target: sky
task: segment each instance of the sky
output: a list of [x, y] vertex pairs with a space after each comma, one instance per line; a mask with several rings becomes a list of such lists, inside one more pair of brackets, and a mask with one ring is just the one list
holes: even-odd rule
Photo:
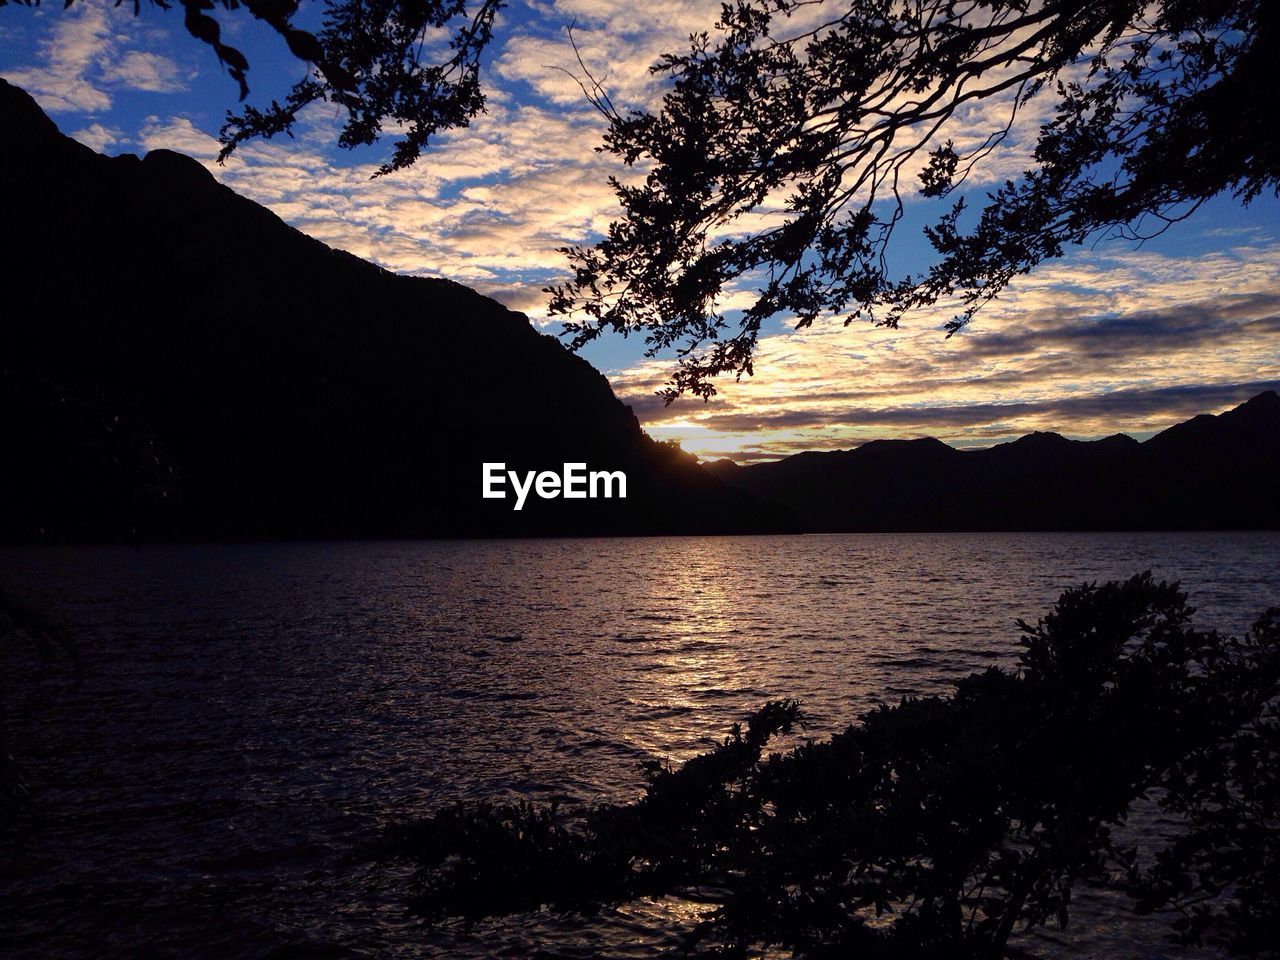
[[[207, 47], [186, 35], [179, 13], [85, 0], [71, 6], [0, 7], [0, 75], [27, 89], [68, 135], [112, 156], [168, 147], [199, 159], [223, 182], [318, 239], [400, 273], [453, 278], [522, 311], [551, 335], [560, 324], [545, 317], [543, 286], [563, 280], [567, 264], [558, 247], [592, 241], [619, 212], [607, 176], [622, 172], [613, 157], [596, 151], [605, 126], [570, 74], [577, 68], [569, 27], [586, 64], [620, 106], [652, 106], [662, 94], [662, 81], [647, 69], [661, 53], [682, 49], [688, 33], [711, 26], [720, 3], [617, 0], [533, 0], [504, 9], [485, 67], [488, 108], [469, 128], [447, 134], [409, 170], [371, 180], [391, 142], [350, 152], [337, 147], [337, 113], [323, 104], [307, 110], [292, 139], [248, 143], [218, 166], [216, 134], [227, 109], [237, 107], [237, 88]], [[825, 322], [795, 333], [783, 318], [765, 329], [752, 378], [721, 380], [711, 402], [686, 397], [667, 407], [655, 394], [673, 369], [670, 357], [645, 359], [641, 340], [609, 336], [583, 350], [652, 434], [709, 460], [725, 456], [748, 463], [809, 449], [845, 449], [874, 438], [934, 436], [960, 447], [988, 446], [1039, 429], [1087, 439], [1123, 432], [1142, 438], [1194, 414], [1222, 412], [1264, 389], [1280, 389], [1280, 201], [1266, 196], [1247, 207], [1220, 196], [1157, 238], [1140, 245], [1114, 239], [1091, 243], [1018, 279], [964, 331], [948, 340], [941, 329], [954, 312], [941, 308], [909, 315], [898, 330]], [[262, 105], [284, 95], [306, 68], [244, 11], [217, 11], [226, 39], [251, 61], [249, 103]], [[973, 183], [978, 192], [1024, 168], [1038, 114], [1031, 108]], [[895, 240], [904, 270], [927, 265], [925, 244], [901, 228]], [[961, 134], [985, 135], [993, 119], [981, 104], [959, 120]], [[925, 219], [909, 200], [906, 225]]]

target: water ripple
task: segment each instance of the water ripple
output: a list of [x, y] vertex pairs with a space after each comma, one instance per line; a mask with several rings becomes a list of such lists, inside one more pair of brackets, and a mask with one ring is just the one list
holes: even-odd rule
[[[1150, 570], [1186, 584], [1206, 623], [1239, 632], [1264, 605], [1280, 602], [1280, 536], [1273, 534], [941, 535], [253, 545], [0, 550], [0, 582], [55, 611], [72, 626], [84, 663], [84, 683], [41, 671], [16, 648], [1, 651], [8, 730], [41, 804], [41, 828], [9, 842], [13, 856], [0, 873], [0, 951], [11, 957], [424, 957], [656, 955], [673, 946], [672, 928], [694, 922], [688, 903], [645, 903], [585, 920], [542, 915], [462, 928], [425, 929], [404, 913], [405, 871], [350, 863], [347, 855], [385, 825], [460, 799], [531, 799], [575, 804], [635, 797], [643, 759], [685, 760], [722, 737], [728, 726], [770, 697], [799, 697], [814, 737], [841, 728], [877, 702], [944, 690], [959, 676], [1016, 658], [1017, 617], [1034, 620], [1065, 586]], [[1154, 955], [1163, 952], [1164, 923], [1091, 921], [1086, 907], [1061, 955]]]

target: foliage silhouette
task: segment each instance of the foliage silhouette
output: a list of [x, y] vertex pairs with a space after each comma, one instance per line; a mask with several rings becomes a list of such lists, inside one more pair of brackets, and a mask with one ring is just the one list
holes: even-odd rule
[[[959, 330], [1016, 275], [1103, 231], [1143, 237], [1183, 217], [1206, 199], [1225, 191], [1246, 202], [1278, 187], [1280, 148], [1271, 118], [1280, 112], [1275, 4], [1257, 0], [1045, 0], [983, 0], [853, 0], [816, 6], [807, 0], [744, 0], [724, 6], [714, 33], [697, 33], [687, 54], [665, 56], [655, 69], [673, 82], [658, 111], [618, 111], [601, 86], [588, 79], [585, 89], [610, 122], [604, 149], [646, 173], [642, 182], [613, 183], [624, 212], [595, 247], [569, 247], [575, 278], [548, 292], [578, 346], [608, 331], [644, 334], [652, 355], [674, 347], [682, 357], [664, 396], [713, 395], [715, 376], [749, 374], [762, 322], [774, 316], [794, 317], [803, 328], [823, 314], [893, 326], [909, 310], [958, 300], [960, 311], [947, 330]], [[964, 183], [1008, 137], [1018, 112], [1050, 103], [1028, 170], [1014, 180], [993, 169], [997, 185], [973, 223], [964, 222]], [[904, 212], [904, 195], [917, 179], [921, 195], [951, 203], [926, 233], [938, 260], [921, 275], [895, 275], [889, 266], [890, 241]], [[720, 305], [746, 282], [759, 284], [750, 305], [732, 321]], [[812, 11], [831, 8], [831, 18], [814, 28]]]
[[[290, 133], [299, 113], [314, 102], [333, 102], [347, 111], [339, 143], [349, 148], [379, 141], [384, 126], [400, 125], [403, 131], [381, 173], [411, 165], [432, 136], [443, 130], [466, 126], [485, 106], [480, 81], [480, 58], [490, 39], [501, 0], [481, 0], [469, 6], [464, 0], [325, 0], [318, 34], [300, 28], [296, 23], [301, 5], [297, 0], [148, 0], [151, 7], [166, 11], [180, 6], [186, 31], [209, 47], [238, 84], [241, 101], [248, 95], [248, 61], [242, 52], [224, 42], [219, 22], [209, 13], [219, 7], [228, 13], [242, 9], [282, 38], [291, 54], [311, 65], [303, 79], [296, 82], [283, 103], [274, 100], [266, 110], [248, 106], [239, 115], [229, 112], [221, 133], [223, 160], [244, 140]], [[0, 0], [0, 7], [11, 2], [38, 7], [41, 0]], [[139, 12], [143, 0], [133, 0], [134, 12]]]
[[[765, 755], [769, 742], [802, 720], [796, 702], [771, 702], [714, 750], [675, 769], [654, 763], [645, 769], [646, 793], [635, 803], [597, 807], [568, 820], [553, 806], [459, 806], [387, 831], [382, 855], [416, 863], [412, 907], [428, 919], [483, 917], [550, 907], [577, 910], [662, 895], [689, 896], [716, 905], [689, 940], [698, 949], [739, 957], [758, 947], [780, 946], [801, 957], [995, 957], [1004, 955], [1014, 931], [1048, 923], [1068, 925], [1074, 884], [1118, 874], [1145, 911], [1164, 904], [1199, 911], [1180, 930], [1189, 939], [1219, 931], [1237, 950], [1275, 956], [1277, 822], [1275, 709], [1269, 705], [1280, 689], [1280, 610], [1267, 612], [1242, 640], [1194, 629], [1184, 593], [1143, 573], [1129, 581], [1069, 589], [1037, 625], [1021, 624], [1023, 650], [1017, 670], [992, 669], [959, 682], [954, 693], [881, 706], [832, 739]], [[1112, 834], [1138, 799], [1163, 790], [1163, 806], [1188, 816], [1189, 828], [1152, 865]]]

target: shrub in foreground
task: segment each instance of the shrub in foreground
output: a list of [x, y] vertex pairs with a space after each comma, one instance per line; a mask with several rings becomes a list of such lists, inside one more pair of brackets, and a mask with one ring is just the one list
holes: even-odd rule
[[[1280, 611], [1270, 610], [1242, 640], [1194, 629], [1184, 593], [1145, 574], [1124, 582], [1068, 590], [1037, 625], [1023, 624], [1018, 667], [970, 675], [950, 693], [879, 707], [828, 740], [767, 753], [770, 742], [802, 720], [795, 701], [770, 702], [713, 750], [678, 767], [649, 764], [644, 795], [632, 804], [602, 805], [568, 818], [554, 807], [475, 805], [453, 807], [387, 832], [382, 854], [416, 864], [412, 908], [428, 919], [474, 919], [543, 908], [584, 911], [645, 897], [686, 896], [713, 905], [688, 941], [690, 949], [737, 957], [764, 946], [782, 947], [801, 957], [986, 958], [1004, 956], [1014, 930], [1047, 923], [1068, 927], [1073, 887], [1082, 880], [1123, 884], [1140, 910], [1168, 909], [1183, 940], [1219, 942], [1237, 952], [1275, 956], [1280, 939], [1277, 923], [1280, 724], [1273, 704], [1280, 686]], [[1143, 797], [1151, 797], [1186, 825], [1161, 848], [1143, 852], [1121, 845], [1116, 829]]]

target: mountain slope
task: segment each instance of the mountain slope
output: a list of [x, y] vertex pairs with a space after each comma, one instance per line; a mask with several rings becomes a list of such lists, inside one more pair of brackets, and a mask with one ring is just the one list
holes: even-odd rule
[[1219, 416], [1199, 416], [1140, 443], [1122, 434], [1091, 442], [1073, 441], [1053, 433], [1037, 433], [984, 450], [960, 452], [936, 440], [875, 441], [849, 451], [799, 454], [779, 461], [742, 467], [722, 461], [706, 468], [727, 483], [791, 508], [807, 529], [829, 531], [1180, 529], [1280, 529], [1280, 396], [1270, 390]]
[[[267, 210], [221, 186], [199, 163], [166, 150], [108, 159], [63, 136], [25, 93], [0, 79], [0, 324], [6, 347], [0, 362], [0, 419], [13, 465], [0, 481], [0, 536], [8, 539], [95, 538], [123, 536], [252, 537], [410, 536], [739, 530], [765, 523], [746, 496], [726, 488], [687, 457], [649, 439], [600, 374], [514, 313], [454, 282], [396, 276], [294, 231]], [[540, 500], [533, 497], [518, 514], [509, 500], [481, 499], [481, 464], [500, 460], [513, 469], [558, 469], [565, 461], [628, 473], [627, 500]]]

